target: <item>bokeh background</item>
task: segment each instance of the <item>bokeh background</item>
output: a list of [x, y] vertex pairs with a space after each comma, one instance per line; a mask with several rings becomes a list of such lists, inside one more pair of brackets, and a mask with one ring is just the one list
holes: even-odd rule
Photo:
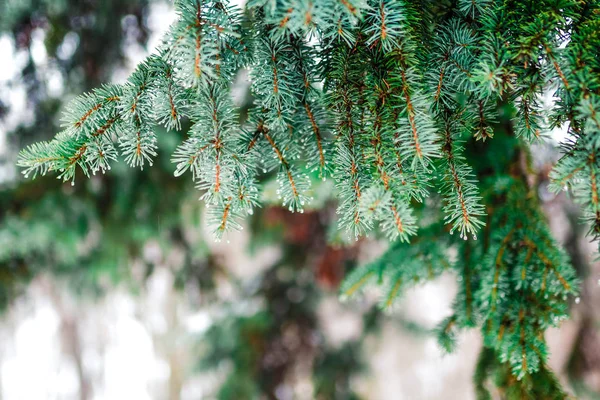
[[[170, 3], [159, 0], [0, 0], [0, 400], [74, 399], [85, 400], [308, 399], [473, 399], [471, 378], [482, 342], [476, 330], [462, 333], [456, 353], [447, 356], [439, 348], [430, 330], [449, 313], [456, 287], [452, 273], [406, 293], [390, 313], [381, 313], [371, 292], [355, 300], [341, 301], [337, 294], [338, 284], [348, 270], [383, 253], [387, 244], [368, 240], [328, 246], [335, 215], [331, 184], [320, 184], [316, 199], [318, 209], [295, 215], [268, 203], [246, 223], [244, 230], [217, 244], [202, 222], [204, 211], [191, 180], [174, 178], [170, 155], [184, 133], [160, 132], [160, 150], [154, 167], [136, 171], [120, 164], [107, 174], [79, 180], [75, 187], [50, 177], [24, 180], [14, 164], [19, 150], [30, 143], [51, 138], [60, 128], [60, 111], [72, 97], [106, 82], [123, 83], [136, 64], [152, 51], [175, 16]], [[550, 195], [543, 184], [538, 191], [557, 239], [565, 245], [583, 282], [580, 297], [572, 304], [572, 318], [547, 334], [552, 354], [550, 363], [570, 392], [581, 398], [600, 399], [600, 265], [580, 223], [577, 209], [565, 195]], [[542, 182], [559, 154], [556, 145], [563, 133], [553, 131], [546, 142], [535, 149], [536, 165]]]

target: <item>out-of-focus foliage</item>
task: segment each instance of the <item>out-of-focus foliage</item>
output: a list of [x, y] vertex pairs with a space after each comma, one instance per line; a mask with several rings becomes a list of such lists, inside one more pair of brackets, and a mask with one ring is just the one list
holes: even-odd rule
[[[336, 285], [348, 263], [352, 264], [352, 249], [322, 248], [324, 227], [319, 220], [324, 217], [320, 213], [292, 214], [281, 208], [272, 208], [262, 211], [252, 219], [252, 231], [256, 247], [275, 242], [282, 247], [282, 257], [254, 282], [241, 283], [245, 306], [235, 303], [226, 303], [211, 327], [199, 342], [200, 368], [211, 370], [219, 362], [225, 372], [224, 382], [214, 396], [220, 400], [251, 399], [265, 395], [270, 398], [277, 398], [279, 393], [294, 393], [297, 368], [312, 369], [313, 398], [348, 400], [358, 399], [350, 384], [350, 379], [364, 368], [362, 364], [361, 341], [377, 327], [381, 314], [377, 309], [364, 313], [364, 331], [356, 339], [346, 342], [340, 347], [332, 347], [319, 329], [319, 322], [315, 313], [323, 296], [323, 288]], [[313, 274], [321, 285], [316, 287]], [[314, 262], [315, 258], [322, 258], [321, 262]]]

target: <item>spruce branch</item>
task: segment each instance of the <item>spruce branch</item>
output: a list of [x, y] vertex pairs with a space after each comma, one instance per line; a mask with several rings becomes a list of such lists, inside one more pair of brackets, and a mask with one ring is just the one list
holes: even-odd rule
[[[21, 151], [18, 162], [26, 177], [56, 173], [60, 179], [73, 181], [79, 168], [86, 175], [107, 171], [120, 155], [131, 167], [149, 166], [158, 155], [156, 125], [179, 131], [190, 122], [192, 127], [171, 157], [176, 177], [188, 173], [199, 188], [217, 239], [232, 229], [242, 229], [242, 221], [259, 205], [260, 183], [277, 181], [279, 204], [301, 213], [312, 199], [313, 179], [333, 179], [337, 201], [338, 225], [355, 238], [369, 234], [388, 237], [390, 248], [382, 257], [350, 273], [341, 289], [344, 296], [354, 295], [371, 282], [383, 284], [381, 307], [390, 308], [404, 291], [451, 269], [461, 279], [452, 312], [435, 330], [444, 348], [452, 350], [459, 330], [480, 325], [486, 347], [476, 376], [478, 391], [487, 396], [483, 381], [497, 373], [519, 390], [543, 396], [545, 392], [532, 384], [537, 378], [556, 386], [546, 367], [547, 351], [542, 332], [568, 315], [567, 297], [577, 292], [577, 279], [561, 248], [553, 241], [528, 178], [527, 146], [544, 138], [550, 128], [565, 125], [569, 134], [562, 146], [563, 154], [550, 175], [552, 191], [569, 190], [581, 208], [595, 240], [600, 234], [600, 56], [600, 5], [573, 1], [495, 2], [488, 0], [462, 0], [445, 4], [407, 0], [250, 0], [242, 11], [226, 0], [176, 0], [177, 17], [155, 53], [142, 62], [123, 85], [106, 85], [76, 98], [67, 107], [63, 116], [64, 130], [49, 142], [35, 143]], [[248, 75], [251, 93], [243, 109], [236, 108], [234, 83]], [[557, 99], [551, 112], [543, 108], [541, 98], [549, 92]]]

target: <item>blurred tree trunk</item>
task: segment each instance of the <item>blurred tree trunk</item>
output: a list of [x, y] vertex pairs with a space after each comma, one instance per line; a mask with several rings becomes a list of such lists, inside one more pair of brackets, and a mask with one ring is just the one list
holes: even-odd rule
[[57, 287], [57, 282], [53, 279], [43, 279], [43, 284], [48, 293], [48, 297], [50, 298], [55, 309], [59, 315], [60, 321], [60, 329], [59, 327], [61, 347], [64, 354], [72, 359], [75, 365], [76, 369], [79, 386], [79, 400], [90, 400], [93, 396], [91, 382], [86, 372], [82, 357], [83, 349], [80, 337], [78, 320], [81, 318], [82, 308], [66, 305], [63, 296], [64, 290]]

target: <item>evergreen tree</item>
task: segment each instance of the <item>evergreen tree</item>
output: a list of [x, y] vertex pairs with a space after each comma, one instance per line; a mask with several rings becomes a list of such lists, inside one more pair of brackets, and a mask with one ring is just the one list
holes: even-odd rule
[[[340, 229], [353, 239], [368, 234], [386, 236], [392, 243], [389, 252], [373, 263], [357, 269], [345, 280], [341, 293], [351, 296], [371, 280], [384, 284], [382, 307], [389, 307], [406, 287], [432, 278], [448, 268], [456, 271], [460, 288], [451, 314], [438, 328], [441, 346], [451, 351], [458, 330], [479, 325], [485, 344], [474, 380], [481, 398], [490, 398], [486, 383], [491, 377], [508, 398], [564, 398], [560, 385], [548, 368], [544, 331], [568, 316], [568, 296], [577, 293], [577, 279], [564, 252], [555, 242], [540, 211], [536, 180], [532, 173], [530, 145], [542, 139], [549, 128], [565, 125], [569, 133], [563, 156], [551, 174], [553, 190], [568, 189], [582, 208], [593, 239], [600, 234], [597, 158], [600, 98], [600, 4], [596, 1], [555, 0], [523, 1], [466, 0], [435, 2], [412, 0], [250, 0], [243, 11], [223, 0], [177, 0], [178, 17], [154, 54], [140, 64], [125, 84], [102, 86], [72, 101], [64, 115], [64, 129], [53, 140], [34, 144], [21, 152], [19, 163], [28, 177], [55, 171], [60, 179], [73, 182], [79, 170], [86, 176], [109, 170], [120, 154], [131, 167], [151, 166], [157, 151], [156, 124], [179, 130], [184, 119], [193, 122], [186, 140], [174, 151], [175, 175], [190, 173], [203, 195], [217, 239], [230, 229], [241, 229], [241, 219], [254, 212], [261, 199], [259, 180], [274, 176], [281, 204], [293, 212], [303, 212], [314, 199], [321, 178], [335, 181]], [[230, 83], [248, 69], [252, 106], [247, 114], [238, 113]], [[549, 92], [557, 99], [551, 111], [543, 108], [541, 97]], [[268, 183], [261, 198], [269, 196]]]

